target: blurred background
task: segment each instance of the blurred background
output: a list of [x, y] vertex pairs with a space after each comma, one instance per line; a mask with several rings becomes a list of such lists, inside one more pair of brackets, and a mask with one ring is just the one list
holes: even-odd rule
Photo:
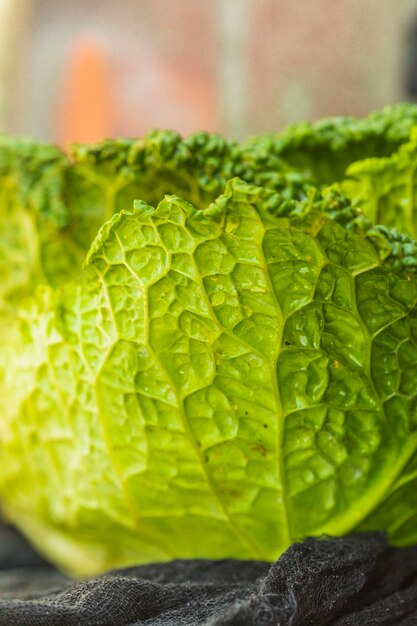
[[220, 132], [229, 137], [241, 139], [256, 132], [278, 130], [289, 122], [331, 115], [362, 115], [385, 104], [417, 99], [417, 0], [211, 0], [24, 0], [0, 0], [0, 132], [27, 135], [64, 145], [70, 141], [94, 141], [106, 136], [138, 136], [155, 127], [170, 127], [184, 134], [201, 129]]

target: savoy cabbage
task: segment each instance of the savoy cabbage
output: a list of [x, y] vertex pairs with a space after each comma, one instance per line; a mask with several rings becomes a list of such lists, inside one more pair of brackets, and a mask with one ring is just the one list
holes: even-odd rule
[[[131, 563], [189, 557], [274, 559], [293, 541], [307, 535], [340, 534], [356, 529], [385, 529], [399, 545], [417, 541], [417, 279], [417, 247], [401, 209], [414, 198], [406, 181], [413, 167], [413, 139], [408, 143], [417, 108], [405, 105], [372, 115], [368, 121], [344, 119], [285, 131], [282, 135], [254, 138], [242, 145], [202, 132], [185, 139], [170, 131], [155, 131], [142, 140], [111, 140], [92, 146], [75, 146], [70, 156], [51, 146], [4, 138], [0, 146], [0, 392], [0, 495], [5, 515], [19, 525], [42, 550], [66, 569], [89, 573]], [[320, 146], [321, 172], [349, 165], [346, 176], [318, 177], [319, 158], [312, 148], [315, 137]], [[375, 213], [373, 190], [386, 185], [388, 198]], [[396, 171], [407, 172], [394, 190], [385, 177]], [[349, 166], [360, 151], [366, 161]], [[313, 166], [305, 166], [311, 148]]]

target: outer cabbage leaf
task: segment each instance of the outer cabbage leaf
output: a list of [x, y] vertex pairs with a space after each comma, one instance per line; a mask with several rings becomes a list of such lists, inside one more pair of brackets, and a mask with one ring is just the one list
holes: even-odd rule
[[306, 190], [313, 184], [308, 177], [292, 169], [279, 157], [264, 150], [262, 146], [243, 147], [236, 142], [225, 140], [221, 136], [200, 131], [184, 139], [177, 132], [166, 130], [153, 130], [143, 139], [107, 140], [97, 144], [72, 146], [73, 165], [70, 171], [68, 188], [71, 212], [86, 225], [83, 229], [88, 246], [103, 222], [122, 209], [132, 205], [134, 199], [138, 198], [155, 206], [167, 194], [177, 195], [194, 204], [197, 209], [204, 208], [221, 194], [228, 180], [237, 176], [249, 183], [270, 187], [282, 193], [285, 198], [304, 198]]
[[415, 201], [417, 186], [417, 132], [413, 131], [410, 141], [402, 146], [391, 157], [367, 159], [351, 164], [346, 173], [346, 179], [337, 186], [341, 192], [351, 199], [355, 206], [360, 206], [364, 212], [373, 222], [396, 228], [399, 232], [406, 233], [415, 239], [417, 238], [417, 206]]
[[[68, 212], [64, 199], [63, 171], [66, 166], [66, 158], [57, 148], [29, 141], [9, 139], [5, 137], [0, 138], [0, 312], [33, 292], [34, 285], [46, 280], [46, 275], [60, 273], [61, 265], [71, 261], [71, 254], [62, 255], [62, 239], [59, 235], [67, 228], [69, 220]], [[49, 261], [54, 258], [54, 272], [50, 272]]]
[[200, 132], [184, 139], [174, 131], [152, 131], [143, 139], [106, 140], [98, 144], [73, 146], [68, 157], [54, 146], [4, 137], [0, 139], [0, 308], [12, 307], [27, 295], [31, 295], [38, 284], [61, 285], [77, 274], [91, 242], [101, 225], [122, 208], [132, 206], [135, 198], [141, 198], [148, 202], [158, 203], [166, 193], [178, 194], [200, 207], [206, 206], [220, 194], [228, 179], [234, 176], [282, 190], [287, 197], [300, 197], [308, 184], [307, 177], [291, 171], [280, 158], [266, 153], [261, 147], [243, 151], [238, 143], [226, 141], [217, 135]]
[[389, 156], [398, 149], [401, 144], [408, 140], [412, 127], [417, 124], [417, 105], [402, 103], [372, 113], [365, 118], [343, 117], [325, 118], [312, 123], [303, 122], [290, 125], [281, 132], [276, 134], [268, 133], [252, 138], [247, 145], [264, 149], [268, 153], [284, 159], [294, 168], [306, 173], [318, 184], [328, 184], [344, 178], [345, 172], [350, 163], [370, 157]]
[[[408, 235], [397, 230], [384, 225], [377, 221], [376, 223], [369, 217], [385, 219], [383, 215], [373, 215], [368, 209], [367, 203], [356, 198], [353, 202], [348, 198], [349, 190], [353, 190], [355, 184], [345, 180], [343, 184], [336, 184], [320, 190], [312, 188], [307, 192], [308, 200], [304, 201], [298, 205], [308, 210], [323, 211], [327, 217], [344, 226], [347, 230], [365, 235], [367, 239], [372, 240], [383, 264], [397, 272], [404, 272], [414, 276], [417, 270], [417, 241]], [[366, 212], [362, 209], [364, 205]]]
[[[328, 215], [314, 202], [300, 204], [283, 200], [278, 194], [234, 180], [219, 199], [202, 210], [175, 196], [168, 196], [155, 208], [138, 201], [133, 211], [120, 211], [101, 229], [88, 255], [82, 280], [59, 290], [43, 289], [20, 314], [20, 339], [13, 344], [1, 396], [8, 399], [1, 425], [0, 492], [6, 512], [44, 550], [66, 568], [89, 573], [124, 564], [177, 557], [228, 557], [274, 559], [294, 540], [309, 534], [342, 534], [366, 522], [382, 506], [374, 524], [391, 530], [395, 521], [383, 501], [414, 472], [417, 441], [417, 286], [404, 267], [394, 272], [381, 258], [380, 239], [342, 225], [343, 210], [329, 198]], [[403, 502], [403, 518], [416, 516], [417, 504], [411, 496]], [[401, 541], [414, 537], [414, 531], [404, 525]]]

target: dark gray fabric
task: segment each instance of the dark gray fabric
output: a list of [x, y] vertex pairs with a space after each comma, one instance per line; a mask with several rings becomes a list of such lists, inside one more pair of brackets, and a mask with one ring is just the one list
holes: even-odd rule
[[31, 550], [18, 534], [9, 528], [0, 528], [0, 625], [17, 626], [128, 626], [284, 626], [396, 626], [417, 626], [417, 546], [400, 549], [389, 546], [384, 535], [377, 533], [354, 535], [338, 539], [309, 539], [293, 546], [274, 564], [233, 560], [213, 561], [180, 561], [127, 568], [82, 582], [74, 582], [57, 572]]

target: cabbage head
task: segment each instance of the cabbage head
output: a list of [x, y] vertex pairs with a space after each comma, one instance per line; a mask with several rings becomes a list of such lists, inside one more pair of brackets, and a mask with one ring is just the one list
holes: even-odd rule
[[[339, 535], [357, 529], [384, 529], [398, 545], [417, 541], [417, 284], [414, 278], [415, 242], [386, 230], [363, 226], [360, 217], [330, 194], [289, 201], [273, 189], [233, 179], [216, 199], [199, 197], [199, 204], [171, 194], [152, 206], [141, 200], [132, 205], [120, 197], [115, 214], [103, 224], [91, 245], [82, 270], [58, 285], [37, 275], [17, 304], [9, 295], [3, 319], [0, 371], [0, 495], [5, 515], [19, 525], [35, 544], [65, 569], [85, 575], [132, 563], [196, 557], [274, 560], [290, 543], [307, 535]], [[62, 253], [66, 252], [65, 234], [73, 222], [63, 228]]]

